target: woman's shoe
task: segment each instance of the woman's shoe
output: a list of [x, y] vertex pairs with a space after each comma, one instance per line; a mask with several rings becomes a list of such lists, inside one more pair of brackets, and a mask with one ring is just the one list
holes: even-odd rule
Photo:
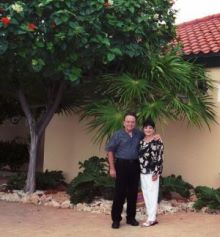
[[141, 227], [148, 227], [158, 224], [158, 221], [156, 220], [154, 221], [149, 221], [142, 223]]

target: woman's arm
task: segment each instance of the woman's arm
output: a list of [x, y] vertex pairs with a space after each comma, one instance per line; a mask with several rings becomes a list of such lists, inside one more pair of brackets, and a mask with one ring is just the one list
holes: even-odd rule
[[156, 164], [154, 172], [154, 175], [161, 175], [163, 170], [163, 156], [164, 146], [162, 142], [158, 142], [159, 144], [157, 146], [157, 151]]

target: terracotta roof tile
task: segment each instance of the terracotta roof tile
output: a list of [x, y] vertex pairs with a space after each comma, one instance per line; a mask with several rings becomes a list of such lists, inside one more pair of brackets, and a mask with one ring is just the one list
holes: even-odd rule
[[188, 55], [191, 54], [197, 54], [220, 53], [220, 13], [218, 14], [217, 14], [198, 19], [180, 24], [181, 25], [177, 25], [177, 38], [182, 44], [184, 53]]

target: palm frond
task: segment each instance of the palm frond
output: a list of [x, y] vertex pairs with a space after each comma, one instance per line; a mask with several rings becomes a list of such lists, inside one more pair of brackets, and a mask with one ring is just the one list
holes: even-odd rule
[[143, 120], [148, 116], [152, 117], [155, 121], [175, 120], [186, 120], [190, 123], [199, 127], [205, 124], [209, 127], [211, 122], [216, 122], [215, 117], [214, 104], [212, 98], [209, 93], [214, 88], [213, 83], [207, 76], [203, 67], [190, 62], [185, 61], [179, 56], [172, 53], [168, 53], [163, 55], [157, 54], [151, 52], [144, 60], [138, 62], [131, 68], [126, 68], [126, 71], [118, 74], [105, 75], [97, 86], [98, 90], [94, 88], [94, 91], [98, 91], [101, 95], [101, 102], [91, 102], [90, 106], [85, 107], [84, 117], [93, 116], [89, 124], [91, 130], [97, 129], [96, 141], [100, 141], [109, 136], [116, 130], [121, 127], [124, 111], [133, 111], [137, 112], [138, 118], [138, 124], [142, 124]]
[[108, 89], [107, 87], [106, 92], [108, 94], [112, 94], [115, 96], [114, 97], [118, 98], [119, 103], [126, 104], [130, 104], [130, 101], [137, 100], [138, 102], [142, 102], [140, 101], [145, 98], [147, 92], [151, 90], [152, 89], [146, 78], [139, 78], [129, 73], [122, 73], [124, 74], [116, 75], [107, 75], [103, 78], [105, 78], [106, 85], [108, 85]]
[[137, 114], [138, 118], [138, 124], [142, 124], [142, 123], [147, 117], [151, 117], [154, 121], [156, 121], [162, 117], [172, 119], [174, 118], [174, 116], [167, 108], [166, 102], [165, 104], [163, 100], [159, 100], [159, 99], [156, 101], [142, 103], [138, 110]]
[[95, 142], [99, 142], [101, 143], [106, 137], [108, 138], [117, 130], [121, 128], [123, 120], [124, 112], [124, 111], [111, 101], [107, 102], [103, 101], [98, 103], [93, 103], [84, 108], [84, 112], [82, 114], [81, 119], [90, 118], [89, 122], [87, 124], [89, 131], [96, 131], [96, 133], [92, 140]]

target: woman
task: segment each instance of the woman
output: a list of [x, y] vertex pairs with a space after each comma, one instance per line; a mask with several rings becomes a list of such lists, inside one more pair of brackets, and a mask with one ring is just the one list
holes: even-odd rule
[[140, 168], [141, 173], [140, 177], [141, 181], [141, 188], [143, 193], [146, 209], [147, 207], [147, 217], [148, 215], [147, 221], [142, 224], [143, 227], [148, 227], [157, 224], [158, 222], [156, 219], [157, 208], [159, 188], [159, 178], [162, 172], [163, 166], [162, 167], [163, 161], [163, 147], [164, 149], [163, 143], [159, 140], [154, 140], [155, 128], [155, 124], [152, 119], [147, 119], [143, 124], [143, 129], [145, 137], [140, 142], [139, 154]]

